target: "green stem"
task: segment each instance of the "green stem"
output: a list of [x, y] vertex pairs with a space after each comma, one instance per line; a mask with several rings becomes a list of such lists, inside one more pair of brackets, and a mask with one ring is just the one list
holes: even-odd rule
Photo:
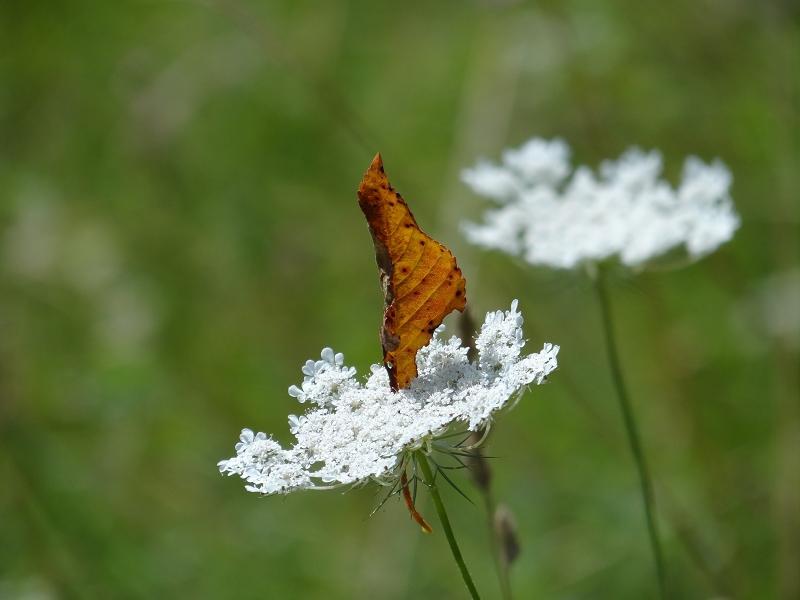
[[496, 505], [491, 491], [487, 489], [483, 491], [488, 526], [496, 570], [498, 576], [498, 580], [503, 600], [512, 600], [512, 593], [509, 572], [508, 563], [504, 556], [502, 541], [499, 537], [495, 523]]
[[437, 513], [454, 558], [458, 566], [465, 584], [468, 589], [473, 600], [481, 600], [459, 549], [447, 514], [436, 484], [429, 464], [427, 458], [423, 452], [417, 450], [416, 455], [416, 461], [422, 471], [425, 482], [433, 499]]
[[[496, 504], [491, 486], [491, 470], [479, 447], [475, 447], [472, 451], [473, 456], [471, 470], [474, 483], [482, 495], [484, 500], [488, 533], [502, 599], [507, 600], [512, 600], [512, 592], [509, 569], [510, 565], [505, 553], [502, 539], [495, 523], [496, 511]], [[468, 348], [468, 357], [471, 362], [479, 358], [475, 343], [476, 327], [468, 305], [459, 318], [459, 335], [464, 346]], [[469, 444], [481, 442], [485, 435], [485, 431], [481, 429], [472, 433]]]
[[[469, 464], [472, 477], [476, 486], [483, 498], [485, 508], [487, 528], [502, 600], [512, 600], [512, 595], [509, 572], [510, 562], [506, 553], [505, 541], [496, 523], [497, 507], [491, 486], [492, 476], [491, 470], [487, 460], [484, 456], [480, 447], [475, 447], [471, 452], [473, 457]], [[484, 431], [480, 430], [473, 433], [469, 441], [475, 444], [485, 436]]]
[[655, 513], [655, 503], [650, 474], [644, 454], [636, 421], [626, 388], [614, 333], [611, 306], [602, 271], [599, 269], [594, 279], [595, 288], [600, 306], [606, 346], [614, 384], [623, 418], [629, 444], [638, 472], [649, 537], [657, 573], [659, 590], [661, 599], [666, 598], [666, 577]]

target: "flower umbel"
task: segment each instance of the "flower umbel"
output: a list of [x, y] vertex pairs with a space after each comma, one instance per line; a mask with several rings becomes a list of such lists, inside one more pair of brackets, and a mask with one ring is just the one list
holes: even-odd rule
[[506, 150], [500, 165], [483, 161], [462, 173], [462, 179], [473, 191], [498, 203], [499, 207], [486, 212], [483, 224], [465, 224], [466, 237], [474, 244], [520, 256], [531, 264], [566, 269], [615, 257], [628, 267], [639, 266], [678, 247], [684, 247], [690, 258], [697, 259], [713, 251], [732, 237], [740, 222], [729, 195], [731, 174], [720, 161], [707, 164], [692, 156], [686, 160], [680, 185], [676, 189], [661, 179], [662, 161], [659, 153], [630, 149], [616, 161], [603, 162], [597, 174], [583, 165], [573, 171], [569, 159], [569, 147], [559, 139], [550, 141], [534, 138], [519, 148]]
[[462, 424], [467, 430], [474, 431], [489, 424], [495, 412], [503, 408], [528, 385], [541, 383], [557, 366], [558, 345], [545, 344], [540, 352], [523, 356], [522, 316], [514, 300], [510, 310], [489, 312], [477, 338], [478, 358], [474, 363], [467, 359], [467, 350], [455, 336], [446, 341], [440, 337], [444, 327], [438, 329], [430, 344], [420, 350], [417, 356], [418, 377], [408, 387], [395, 392], [391, 390], [387, 373], [383, 366], [373, 365], [366, 383], [358, 382], [354, 368], [344, 365], [344, 357], [325, 347], [319, 361], [308, 361], [303, 368], [304, 380], [301, 387], [293, 386], [288, 391], [301, 403], [308, 402], [312, 406], [303, 416], [289, 416], [290, 429], [297, 442], [286, 449], [265, 434], [244, 429], [236, 446], [236, 455], [219, 463], [220, 472], [241, 476], [247, 483], [246, 490], [266, 494], [285, 493], [302, 489], [320, 489], [400, 476], [395, 472], [408, 452], [428, 447], [453, 424]]

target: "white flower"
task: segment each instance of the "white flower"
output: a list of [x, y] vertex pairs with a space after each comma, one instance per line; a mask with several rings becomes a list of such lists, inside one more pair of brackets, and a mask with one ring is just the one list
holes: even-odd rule
[[596, 174], [586, 167], [575, 168], [570, 178], [569, 147], [562, 141], [533, 139], [517, 150], [505, 150], [501, 166], [483, 161], [462, 173], [462, 180], [476, 193], [494, 200], [499, 206], [486, 212], [483, 224], [464, 224], [465, 234], [472, 243], [522, 257], [532, 264], [566, 269], [615, 257], [627, 266], [639, 266], [682, 245], [693, 260], [706, 255], [731, 238], [740, 223], [728, 192], [731, 182], [730, 172], [719, 160], [707, 165], [692, 156], [686, 160], [680, 185], [675, 189], [661, 179], [662, 161], [659, 153], [630, 150], [615, 162], [604, 162]]
[[356, 483], [387, 477], [400, 464], [404, 452], [427, 447], [452, 424], [460, 424], [472, 432], [488, 425], [494, 414], [531, 384], [539, 384], [556, 368], [558, 347], [546, 343], [539, 353], [521, 356], [523, 346], [522, 319], [515, 299], [509, 311], [489, 313], [476, 340], [478, 359], [473, 363], [467, 359], [467, 350], [456, 336], [445, 342], [440, 336], [443, 327], [438, 328], [430, 344], [420, 350], [417, 357], [418, 376], [408, 388], [393, 392], [383, 366], [373, 365], [366, 383], [358, 382], [355, 370], [344, 365], [344, 357], [327, 348], [322, 351], [322, 360], [307, 362], [303, 369], [305, 377], [301, 387], [291, 386], [289, 393], [300, 401], [315, 404], [303, 416], [289, 416], [290, 430], [297, 441], [286, 449], [265, 434], [244, 429], [235, 448], [237, 455], [218, 464], [221, 473], [240, 475], [248, 483], [246, 490], [267, 494]]

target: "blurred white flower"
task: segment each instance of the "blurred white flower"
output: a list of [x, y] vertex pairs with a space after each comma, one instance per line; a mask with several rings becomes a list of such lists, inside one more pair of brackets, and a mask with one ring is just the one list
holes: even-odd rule
[[586, 167], [571, 168], [568, 145], [560, 140], [532, 139], [519, 148], [504, 151], [501, 165], [484, 162], [462, 172], [462, 179], [474, 192], [494, 200], [499, 206], [486, 212], [483, 224], [464, 224], [465, 235], [474, 244], [520, 256], [531, 264], [566, 269], [615, 257], [627, 266], [635, 268], [682, 245], [693, 260], [707, 254], [732, 237], [740, 222], [729, 195], [731, 174], [720, 161], [705, 164], [693, 156], [686, 160], [680, 185], [676, 189], [661, 179], [662, 161], [659, 153], [631, 149], [616, 161], [603, 162], [597, 174]]
[[23, 578], [17, 578], [9, 577], [5, 579], [0, 579], [0, 600], [55, 600], [60, 597], [51, 583], [45, 578], [38, 576]]
[[91, 328], [101, 350], [111, 358], [124, 361], [138, 360], [146, 356], [151, 340], [159, 325], [160, 316], [151, 290], [125, 268], [123, 256], [113, 228], [97, 218], [78, 218], [67, 211], [58, 196], [41, 183], [35, 182], [23, 188], [17, 200], [13, 219], [6, 230], [0, 233], [0, 267], [19, 280], [39, 284], [62, 285], [82, 295], [91, 310]]
[[3, 233], [2, 246], [4, 267], [12, 274], [36, 281], [46, 280], [55, 268], [58, 260], [62, 235], [60, 231], [63, 216], [54, 203], [50, 199], [50, 192], [37, 189], [33, 193], [29, 190], [21, 197], [15, 218]]
[[741, 333], [750, 335], [742, 345], [742, 349], [756, 352], [772, 350], [774, 340], [785, 345], [788, 350], [800, 351], [800, 267], [790, 269], [773, 273], [760, 281], [747, 293], [739, 301], [734, 308], [733, 314], [734, 322]]
[[97, 310], [94, 319], [94, 329], [97, 339], [101, 346], [112, 358], [127, 361], [145, 359], [160, 323], [156, 302], [150, 288], [132, 279], [128, 280], [121, 280], [103, 289], [96, 302]]
[[473, 363], [467, 359], [467, 349], [456, 336], [445, 342], [440, 336], [443, 326], [438, 329], [429, 345], [421, 349], [417, 357], [418, 376], [408, 388], [393, 392], [390, 388], [387, 372], [382, 366], [373, 365], [371, 374], [365, 383], [357, 381], [355, 369], [344, 365], [344, 357], [325, 347], [320, 361], [308, 361], [302, 370], [305, 376], [301, 387], [291, 386], [289, 394], [313, 405], [303, 416], [289, 415], [290, 430], [297, 440], [292, 447], [286, 449], [265, 434], [243, 429], [234, 457], [217, 463], [221, 472], [241, 476], [247, 483], [246, 490], [266, 494], [360, 483], [390, 476], [406, 452], [431, 447], [437, 437], [443, 435], [450, 425], [458, 423], [473, 432], [489, 424], [494, 413], [504, 407], [528, 385], [541, 383], [557, 366], [558, 347], [546, 343], [540, 352], [521, 357], [523, 319], [514, 300], [510, 311], [489, 313], [476, 340], [478, 359]]
[[757, 293], [758, 300], [761, 310], [765, 329], [773, 338], [782, 340], [789, 348], [800, 349], [800, 269], [795, 268], [772, 275], [765, 280]]

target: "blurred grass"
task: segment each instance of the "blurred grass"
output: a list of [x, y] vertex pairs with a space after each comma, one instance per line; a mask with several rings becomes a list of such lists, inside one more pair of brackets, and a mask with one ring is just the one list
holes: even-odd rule
[[[286, 415], [299, 409], [286, 392], [304, 360], [329, 344], [362, 370], [379, 359], [380, 296], [371, 243], [353, 191], [376, 149], [424, 228], [453, 248], [468, 278], [471, 308], [477, 315], [520, 298], [532, 347], [546, 340], [562, 344], [560, 371], [499, 422], [492, 440], [497, 494], [515, 511], [523, 546], [512, 580], [518, 598], [643, 598], [655, 589], [633, 468], [625, 450], [589, 287], [579, 276], [535, 270], [468, 247], [458, 233], [458, 221], [477, 215], [482, 204], [457, 182], [460, 168], [533, 135], [565, 137], [579, 161], [594, 164], [635, 144], [662, 149], [670, 175], [676, 175], [686, 154], [723, 158], [735, 174], [734, 197], [744, 223], [734, 240], [711, 257], [683, 270], [618, 277], [613, 292], [628, 378], [656, 480], [674, 597], [794, 598], [800, 589], [798, 339], [769, 333], [757, 295], [764, 281], [798, 266], [800, 14], [793, 2], [470, 2], [382, 4], [354, 1], [167, 0], [44, 2], [4, 1], [0, 6], [0, 575], [0, 597], [113, 598], [459, 598], [462, 588], [440, 532], [422, 538], [398, 502], [368, 520], [374, 489], [260, 499], [216, 473], [215, 461], [230, 455], [239, 428], [249, 425], [287, 441]], [[480, 512], [453, 494], [447, 500], [468, 562], [484, 595], [494, 597], [496, 587]], [[797, 310], [778, 298], [769, 310]]]

